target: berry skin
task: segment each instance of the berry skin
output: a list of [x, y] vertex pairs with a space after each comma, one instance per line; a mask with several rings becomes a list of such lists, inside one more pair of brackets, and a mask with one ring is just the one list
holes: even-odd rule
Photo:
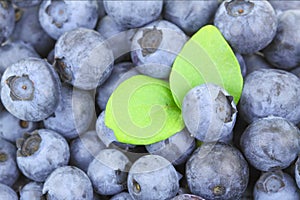
[[172, 200], [204, 200], [202, 197], [190, 194], [182, 194], [180, 195], [179, 195], [171, 199]]
[[300, 67], [297, 67], [292, 70], [290, 72], [297, 76], [299, 79], [300, 77]]
[[261, 69], [253, 72], [246, 77], [244, 82], [244, 86], [239, 104], [239, 112], [242, 117], [249, 123], [250, 123], [260, 118], [263, 118], [271, 115], [285, 118], [292, 122], [296, 124], [300, 122], [300, 79], [293, 74], [289, 72], [281, 70], [275, 69]]
[[6, 44], [0, 47], [0, 58], [1, 56], [0, 63], [0, 73], [2, 73], [3, 74], [6, 69], [7, 68], [11, 65], [23, 59], [30, 57], [41, 58], [31, 46], [20, 41], [16, 41], [14, 42], [6, 43]]
[[54, 54], [56, 59], [54, 65], [59, 73], [63, 81], [73, 85], [74, 87], [85, 90], [89, 90], [94, 89], [98, 86], [102, 84], [110, 75], [112, 71], [113, 67], [113, 60], [114, 62], [113, 54], [108, 44], [103, 37], [96, 31], [84, 28], [77, 28], [77, 29], [67, 32], [60, 37], [57, 41], [55, 45], [55, 50]]
[[[47, 34], [41, 26], [39, 22], [39, 15], [38, 17], [39, 7], [37, 6], [33, 7], [21, 10], [20, 19], [16, 22], [14, 30], [11, 36], [12, 41], [16, 41], [20, 40], [31, 45], [35, 50], [35, 51], [43, 57], [46, 57], [48, 53], [54, 46], [55, 41]], [[27, 0], [23, 2], [32, 2]]]
[[96, 28], [96, 29], [106, 40], [109, 44], [113, 52], [116, 64], [117, 63], [123, 61], [128, 61], [130, 58], [130, 54], [132, 37], [133, 37], [137, 30], [138, 29], [128, 29], [121, 26], [114, 21], [110, 16], [107, 15], [101, 19], [98, 24]]
[[22, 137], [24, 133], [33, 131], [34, 130], [38, 128], [39, 124], [40, 123], [21, 120], [17, 118], [5, 110], [4, 110], [0, 112], [0, 137], [13, 143], [15, 143], [18, 138]]
[[146, 199], [150, 200], [167, 199], [174, 197], [177, 193], [179, 189], [179, 178], [177, 173], [175, 169], [171, 163], [163, 157], [156, 155], [145, 155], [136, 160], [130, 169], [128, 176], [127, 184], [128, 190], [133, 199], [138, 200], [142, 200]]
[[114, 195], [126, 189], [126, 184], [128, 171], [131, 166], [131, 161], [127, 157], [127, 156], [120, 151], [115, 149], [102, 149], [99, 153], [95, 158], [89, 165], [87, 173], [92, 182], [94, 188], [96, 192], [102, 195]]
[[182, 106], [182, 113], [183, 119], [188, 130], [195, 138], [201, 141], [210, 142], [224, 140], [232, 134], [232, 130], [235, 124], [237, 112], [233, 99], [224, 89], [217, 85], [208, 83], [195, 87], [188, 92], [184, 98]]
[[193, 154], [187, 162], [186, 165], [186, 177], [189, 188], [193, 194], [198, 195], [206, 199], [238, 199], [246, 189], [248, 183], [249, 171], [248, 165], [242, 154], [234, 147], [223, 143], [203, 143]]
[[165, 158], [169, 161], [174, 165], [179, 165], [185, 163], [185, 162], [189, 157], [195, 148], [196, 144], [195, 145], [195, 140], [186, 129], [183, 129], [183, 130], [164, 140], [150, 145], [145, 146], [148, 152], [154, 155], [159, 155]]
[[24, 185], [20, 191], [20, 200], [41, 200], [43, 197], [42, 191], [43, 187], [43, 183], [33, 182], [30, 182], [25, 185], [25, 187]]
[[0, 1], [0, 44], [7, 40], [12, 33], [15, 25], [15, 14], [13, 6], [11, 2], [12, 1]]
[[116, 146], [122, 149], [128, 150], [128, 149], [136, 147], [134, 146], [136, 145], [122, 143], [118, 142], [112, 130], [106, 126], [105, 121], [105, 110], [101, 112], [97, 119], [96, 124], [96, 131], [97, 135], [105, 145], [106, 147], [113, 146], [113, 147]]
[[135, 75], [136, 75], [140, 74], [136, 71], [131, 62], [120, 62], [122, 63], [115, 64], [111, 75], [102, 85], [97, 88], [97, 94], [96, 99], [97, 103], [101, 110], [105, 110], [106, 105], [109, 98], [113, 92], [118, 86], [121, 82]]
[[197, 31], [203, 26], [209, 23], [209, 22], [218, 8], [218, 0], [202, 1], [189, 1], [189, 3], [184, 1], [170, 0], [164, 2], [164, 11], [163, 15], [165, 19], [175, 24], [181, 28], [186, 34], [191, 35]]
[[219, 29], [225, 38], [229, 43], [235, 52], [243, 54], [250, 54], [258, 51], [264, 48], [272, 41], [275, 36], [277, 27], [277, 17], [273, 8], [269, 2], [265, 0], [261, 1], [249, 0], [227, 0], [222, 2], [217, 11], [215, 15], [214, 21], [214, 25], [219, 28]]
[[137, 28], [147, 24], [155, 20], [160, 16], [163, 6], [163, 0], [149, 1], [119, 1], [103, 0], [104, 6], [106, 12], [116, 23], [125, 28]]
[[98, 2], [93, 0], [71, 1], [64, 0], [58, 1], [47, 0], [42, 2], [39, 8], [39, 21], [43, 29], [47, 32], [49, 36], [56, 40], [62, 35], [66, 32], [73, 30], [80, 27], [84, 28], [93, 29], [96, 25], [98, 18]]
[[87, 172], [88, 167], [98, 153], [99, 152], [106, 147], [103, 143], [98, 137], [95, 131], [88, 131], [79, 137], [73, 140], [70, 145], [70, 163], [75, 166], [81, 169], [85, 172]]
[[282, 69], [289, 70], [300, 65], [300, 51], [299, 47], [300, 43], [300, 27], [294, 25], [299, 22], [300, 18], [300, 10], [288, 10], [279, 15], [278, 20], [278, 27], [276, 35], [273, 41], [263, 51], [264, 55], [268, 62], [269, 62], [276, 67]]
[[55, 131], [67, 139], [73, 139], [87, 131], [92, 122], [94, 116], [95, 108], [94, 99], [91, 93], [88, 91], [77, 89], [67, 84], [62, 84], [62, 93], [61, 100], [57, 108], [54, 113], [43, 121], [45, 128], [50, 129]]
[[287, 10], [300, 9], [300, 2], [296, 0], [283, 1], [273, 0], [269, 0], [270, 3], [275, 10], [278, 14], [282, 12]]
[[26, 58], [28, 59], [23, 59], [13, 64], [5, 70], [1, 80], [1, 99], [4, 106], [11, 114], [20, 119], [26, 121], [40, 121], [51, 115], [57, 107], [60, 99], [61, 91], [61, 84], [58, 76], [51, 65], [44, 60], [37, 58]]
[[295, 178], [298, 188], [300, 188], [300, 159], [298, 155], [298, 158], [295, 164], [295, 172], [294, 170], [295, 174]]
[[0, 183], [3, 184], [10, 186], [11, 186], [16, 182], [18, 178], [20, 173], [19, 172], [16, 161], [16, 147], [12, 144], [2, 139], [0, 139]]
[[109, 200], [133, 200], [131, 196], [128, 192], [122, 192], [120, 193], [115, 195]]
[[255, 185], [253, 193], [254, 199], [255, 200], [268, 200], [281, 199], [292, 200], [296, 200], [300, 199], [300, 192], [296, 185], [294, 180], [287, 174], [282, 172], [283, 171], [278, 170], [278, 171], [263, 173], [257, 181]]
[[131, 47], [131, 54], [132, 62], [136, 65], [136, 69], [141, 73], [155, 78], [168, 78], [171, 70], [172, 65], [176, 57], [181, 50], [183, 46], [186, 42], [188, 38], [182, 30], [172, 23], [165, 20], [158, 20], [141, 28], [137, 31], [133, 37]]
[[41, 2], [41, 0], [30, 0], [32, 1], [24, 0], [12, 0], [12, 3], [18, 7], [20, 8], [24, 8], [33, 7], [39, 5]]
[[46, 180], [44, 184], [42, 192], [46, 197], [46, 199], [53, 200], [93, 200], [93, 188], [91, 182], [86, 174], [81, 170], [73, 166], [64, 166], [56, 169], [52, 172]]
[[256, 70], [261, 69], [271, 69], [274, 67], [270, 64], [269, 64], [261, 54], [250, 54], [246, 55], [243, 55], [243, 58], [245, 62], [247, 70], [246, 75], [247, 75]]
[[16, 193], [13, 189], [6, 185], [0, 183], [0, 199], [7, 200], [18, 200], [18, 197]]
[[238, 60], [240, 67], [241, 72], [243, 77], [245, 77], [247, 73], [247, 67], [244, 59], [242, 55], [238, 53], [235, 53], [236, 59]]
[[52, 130], [43, 129], [39, 129], [29, 134], [24, 134], [23, 138], [18, 139], [17, 144], [18, 149], [17, 152], [17, 163], [20, 170], [25, 176], [32, 180], [39, 182], [45, 181], [52, 171], [59, 167], [64, 166], [68, 164], [70, 155], [69, 148], [67, 141], [60, 135]]
[[241, 148], [245, 156], [251, 165], [257, 169], [263, 171], [270, 171], [278, 169], [282, 169], [286, 168], [295, 160], [297, 156], [300, 152], [300, 133], [298, 128], [290, 122], [285, 119], [277, 117], [269, 117], [267, 118], [259, 119], [249, 125], [244, 132], [241, 137], [240, 142]]

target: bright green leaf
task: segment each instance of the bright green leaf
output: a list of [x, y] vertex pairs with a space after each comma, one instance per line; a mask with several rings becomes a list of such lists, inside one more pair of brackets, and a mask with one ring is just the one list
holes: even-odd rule
[[243, 78], [241, 73], [239, 64], [233, 52], [219, 30], [214, 25], [207, 25], [202, 28], [195, 34], [192, 37], [184, 46], [174, 61], [169, 81], [171, 90], [175, 101], [179, 108], [181, 108], [182, 102], [184, 97], [189, 90], [198, 85], [205, 83], [214, 83], [222, 87], [230, 93], [234, 98], [234, 101], [237, 105], [241, 94], [243, 86]]
[[116, 137], [119, 142], [138, 145], [145, 145], [154, 143], [166, 139], [184, 128], [184, 124], [180, 110], [175, 103], [171, 92], [167, 82], [142, 75], [138, 75], [132, 77], [121, 83], [113, 93], [108, 101], [106, 108], [105, 123], [109, 128], [113, 130]]

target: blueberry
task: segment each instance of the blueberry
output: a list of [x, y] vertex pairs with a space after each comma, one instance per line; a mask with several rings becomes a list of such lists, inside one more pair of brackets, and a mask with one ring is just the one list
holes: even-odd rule
[[21, 8], [26, 8], [36, 6], [40, 4], [41, 2], [41, 0], [30, 0], [32, 1], [24, 0], [12, 0], [12, 3], [18, 7]]
[[279, 15], [278, 20], [278, 27], [276, 35], [274, 39], [271, 44], [266, 47], [263, 52], [267, 60], [273, 65], [278, 68], [288, 70], [294, 68], [300, 64], [300, 51], [299, 47], [300, 43], [300, 28], [296, 25], [300, 19], [300, 10], [288, 10]]
[[117, 140], [114, 134], [113, 130], [112, 130], [106, 126], [105, 121], [105, 110], [101, 112], [97, 119], [96, 124], [96, 132], [98, 136], [104, 144], [108, 147], [112, 142], [117, 141]]
[[247, 75], [256, 70], [261, 69], [271, 69], [274, 67], [270, 64], [269, 64], [261, 54], [249, 54], [247, 55], [243, 55], [243, 58], [245, 62], [247, 70]]
[[195, 145], [195, 140], [186, 129], [183, 129], [183, 130], [164, 140], [150, 145], [146, 145], [146, 148], [148, 152], [155, 155], [159, 155], [165, 158], [169, 161], [174, 165], [179, 165], [184, 163], [189, 157], [195, 148], [196, 144]]
[[299, 79], [300, 77], [300, 66], [298, 67], [297, 67], [290, 71], [292, 73], [298, 77]]
[[42, 2], [39, 8], [39, 21], [44, 30], [48, 33], [48, 35], [57, 40], [63, 33], [73, 30], [80, 27], [91, 29], [95, 28], [98, 18], [98, 5], [97, 1], [92, 0], [76, 1], [69, 1], [63, 0], [57, 1], [47, 0]]
[[16, 193], [13, 189], [6, 185], [0, 183], [0, 199], [7, 200], [18, 200], [18, 197]]
[[131, 166], [131, 161], [127, 157], [127, 156], [120, 151], [115, 149], [102, 149], [99, 153], [90, 164], [88, 168], [88, 172], [87, 173], [92, 182], [94, 188], [96, 192], [102, 195], [113, 195], [118, 193], [122, 191], [126, 188], [126, 184], [128, 171]]
[[115, 64], [111, 75], [102, 85], [97, 88], [97, 94], [96, 98], [98, 106], [103, 110], [105, 109], [107, 102], [109, 98], [113, 92], [118, 86], [121, 82], [122, 81], [131, 77], [139, 74], [136, 70], [128, 71], [136, 68], [133, 68], [133, 64], [130, 62], [120, 62], [122, 63]]
[[96, 29], [101, 35], [107, 39], [113, 36], [114, 35], [125, 31], [129, 29], [124, 27], [123, 27], [116, 23], [113, 19], [113, 18], [108, 15], [106, 15], [100, 20], [96, 27]]
[[133, 199], [140, 200], [146, 199], [151, 200], [158, 199], [156, 200], [165, 199], [169, 199], [175, 196], [179, 189], [179, 178], [175, 169], [171, 163], [163, 157], [156, 155], [145, 155], [136, 160], [130, 169], [128, 176], [127, 184], [128, 190]]
[[1, 80], [1, 99], [4, 106], [11, 114], [20, 119], [26, 121], [39, 121], [44, 119], [49, 116], [54, 112], [58, 105], [60, 97], [60, 93], [61, 87], [59, 78], [51, 65], [44, 60], [37, 58], [26, 58], [28, 59], [23, 59], [13, 64], [5, 70]]
[[193, 154], [187, 162], [186, 165], [186, 177], [189, 188], [192, 193], [200, 196], [206, 199], [238, 199], [246, 189], [248, 182], [249, 170], [248, 165], [242, 154], [234, 147], [223, 143], [203, 143]]
[[53, 130], [57, 132], [63, 136], [67, 139], [72, 139], [83, 133], [87, 131], [89, 127], [92, 123], [95, 111], [95, 106], [94, 99], [92, 95], [89, 91], [82, 90], [74, 88], [71, 86], [66, 84], [62, 84], [62, 91], [61, 100], [57, 108], [54, 113], [43, 121], [45, 128]]
[[97, 135], [106, 146], [107, 147], [111, 146], [114, 147], [118, 147], [122, 149], [127, 150], [135, 147], [135, 145], [127, 144], [118, 142], [115, 136], [113, 131], [105, 125], [105, 110], [101, 112], [97, 119], [96, 124], [96, 131]]
[[280, 13], [284, 11], [289, 10], [300, 9], [300, 2], [297, 0], [280, 1], [276, 0], [269, 0], [270, 3], [277, 13]]
[[33, 48], [29, 45], [25, 44], [26, 43], [19, 41], [15, 41], [17, 42], [11, 42], [4, 45], [0, 47], [0, 58], [1, 56], [0, 63], [0, 73], [2, 73], [11, 65], [21, 60], [29, 57], [33, 57], [40, 58], [40, 57]]
[[271, 172], [263, 173], [261, 176], [257, 181], [255, 185], [253, 193], [254, 195], [254, 200], [271, 200], [278, 199], [295, 200], [299, 200], [300, 198], [300, 194], [299, 190], [296, 185], [294, 180], [287, 174], [282, 172], [283, 171], [273, 171], [275, 172]]
[[39, 124], [35, 122], [31, 122], [18, 119], [8, 112], [4, 110], [0, 112], [0, 137], [5, 139], [13, 143], [15, 143], [18, 138], [22, 137], [25, 132], [30, 132], [38, 128]]
[[[21, 10], [20, 19], [16, 22], [14, 30], [11, 36], [12, 41], [20, 40], [25, 42], [33, 46], [37, 53], [38, 52], [42, 57], [46, 57], [48, 53], [54, 46], [54, 41], [44, 30], [41, 26], [39, 22], [38, 11], [39, 8], [36, 6], [37, 7], [33, 7], [26, 9]], [[34, 1], [26, 1], [28, 0], [22, 2], [32, 2]]]
[[17, 163], [19, 168], [24, 175], [30, 179], [39, 182], [45, 181], [48, 176], [53, 171], [60, 166], [64, 166], [68, 164], [70, 155], [69, 150], [68, 144], [64, 138], [57, 133], [53, 131], [45, 129], [38, 129], [33, 132], [25, 134], [23, 138], [18, 139], [17, 144], [18, 149], [17, 154]]
[[272, 41], [275, 36], [277, 27], [277, 17], [273, 8], [269, 2], [265, 0], [261, 1], [249, 0], [227, 0], [222, 2], [217, 11], [215, 15], [214, 23], [220, 30], [226, 39], [232, 47], [234, 51], [243, 54], [248, 54], [256, 52], [264, 48]]
[[52, 49], [47, 56], [47, 61], [51, 64], [53, 64], [55, 60], [54, 51], [54, 49]]
[[237, 59], [240, 66], [241, 73], [243, 77], [245, 77], [247, 73], [247, 67], [244, 59], [242, 55], [238, 53], [235, 53], [236, 59]]
[[298, 158], [295, 164], [295, 169], [294, 174], [295, 172], [295, 178], [298, 188], [300, 188], [300, 159], [298, 155]]
[[180, 194], [182, 195], [177, 195], [177, 196], [171, 199], [172, 200], [204, 200], [202, 197], [190, 194]]
[[13, 6], [11, 2], [12, 1], [0, 1], [0, 44], [7, 40], [12, 33], [15, 25], [15, 14]]
[[265, 117], [272, 115], [282, 117], [287, 119], [292, 122], [296, 124], [300, 122], [300, 89], [300, 79], [293, 74], [282, 70], [274, 69], [261, 69], [253, 72], [246, 77], [242, 93], [239, 104], [239, 110], [242, 117], [249, 123], [253, 122], [257, 119]]
[[252, 166], [262, 171], [270, 171], [276, 169], [283, 169], [289, 166], [295, 159], [298, 153], [300, 153], [300, 133], [298, 128], [290, 122], [285, 119], [278, 117], [270, 117], [266, 118], [260, 119], [250, 124], [244, 132], [240, 140], [240, 144], [245, 156]]
[[10, 186], [11, 186], [15, 183], [19, 176], [19, 172], [16, 161], [16, 147], [10, 143], [2, 139], [0, 139], [0, 183]]
[[194, 34], [197, 31], [203, 26], [209, 23], [211, 19], [216, 11], [218, 7], [218, 0], [206, 1], [193, 1], [193, 0], [188, 3], [184, 1], [169, 0], [164, 2], [164, 12], [163, 14], [164, 18], [177, 25], [186, 33], [190, 35]]
[[183, 46], [186, 42], [188, 38], [182, 30], [175, 25], [165, 20], [159, 20], [139, 29], [134, 36], [132, 40], [131, 50], [131, 54], [132, 62], [137, 66], [137, 70], [143, 74], [157, 78], [168, 78], [171, 70], [171, 67], [176, 57], [181, 50]]
[[29, 182], [29, 183], [22, 187], [20, 191], [20, 200], [39, 200], [43, 199], [42, 188], [43, 190], [43, 183], [33, 182]]
[[112, 17], [115, 22], [125, 28], [135, 28], [140, 27], [153, 21], [157, 19], [160, 15], [162, 11], [163, 5], [163, 0], [149, 1], [117, 1], [103, 0], [105, 10], [108, 15]]
[[95, 131], [88, 131], [79, 137], [73, 140], [70, 145], [70, 164], [75, 166], [81, 169], [86, 172], [87, 172], [88, 167], [89, 165], [99, 152], [106, 147], [103, 143], [98, 137]]
[[60, 167], [54, 170], [47, 179], [44, 184], [43, 189], [43, 193], [46, 197], [47, 200], [63, 200], [61, 199], [68, 200], [93, 200], [93, 188], [91, 182], [86, 174], [81, 170], [73, 166], [63, 166], [65, 167]]
[[226, 138], [233, 133], [232, 132], [236, 119], [237, 112], [236, 107], [233, 101], [233, 97], [228, 94], [224, 89], [217, 85], [208, 83], [201, 85], [195, 87], [188, 92], [184, 98], [182, 106], [182, 113], [183, 119], [188, 130], [196, 139], [207, 142], [218, 141]]
[[130, 59], [131, 42], [132, 38], [137, 30], [138, 29], [128, 29], [121, 26], [114, 21], [110, 16], [107, 15], [101, 19], [98, 24], [96, 28], [96, 29], [106, 40], [109, 44], [113, 52], [116, 62]]
[[115, 195], [109, 200], [133, 200], [133, 199], [129, 193], [127, 192], [122, 192], [120, 193]]
[[73, 86], [81, 89], [88, 90], [94, 89], [101, 84], [108, 78], [111, 73], [113, 66], [113, 60], [114, 62], [113, 54], [108, 44], [103, 37], [97, 32], [93, 30], [83, 28], [79, 28], [74, 30], [67, 32], [60, 37], [57, 41], [55, 45], [55, 58], [56, 60], [54, 64], [61, 76], [62, 80], [73, 85]]

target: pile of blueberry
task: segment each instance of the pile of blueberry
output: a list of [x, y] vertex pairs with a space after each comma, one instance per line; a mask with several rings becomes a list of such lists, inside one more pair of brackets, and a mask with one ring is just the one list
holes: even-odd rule
[[[300, 1], [252, 0], [236, 0], [184, 1], [174, 0], [136, 1], [88, 0], [77, 1], [61, 0], [2, 0], [0, 4], [0, 72], [1, 76], [0, 131], [0, 200], [94, 200], [98, 199], [125, 200], [212, 200], [216, 199], [233, 200], [243, 199], [276, 200], [281, 199], [300, 200], [300, 144], [300, 36]], [[167, 81], [175, 58], [189, 38], [208, 23], [218, 28], [234, 52], [239, 63], [245, 81], [239, 104], [235, 104], [231, 95], [224, 89], [212, 83], [197, 86], [187, 93], [182, 104], [182, 117], [186, 127], [167, 139], [153, 144], [145, 145], [118, 143], [113, 131], [105, 125], [105, 107], [112, 93], [123, 81], [140, 74]]]

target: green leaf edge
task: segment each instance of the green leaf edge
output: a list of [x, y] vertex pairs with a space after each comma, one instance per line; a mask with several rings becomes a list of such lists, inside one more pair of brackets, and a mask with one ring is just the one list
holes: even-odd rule
[[[207, 55], [209, 55], [203, 46], [203, 44], [200, 44], [196, 38], [201, 38], [203, 35], [204, 31], [208, 32], [204, 34], [215, 34], [210, 32], [215, 31], [213, 32], [218, 33], [218, 37], [222, 40], [224, 44], [224, 49], [225, 47], [227, 52], [233, 59], [233, 65], [239, 66], [237, 68], [239, 76], [238, 84], [240, 84], [236, 86], [240, 89], [236, 92], [229, 91], [225, 88], [229, 93], [229, 94], [233, 96], [235, 104], [238, 104], [240, 98], [242, 93], [243, 85], [243, 75], [242, 77], [240, 66], [238, 61], [233, 51], [230, 46], [217, 27], [213, 25], [207, 25], [203, 27], [188, 40], [182, 49], [182, 50], [193, 41], [195, 41], [201, 49], [205, 51]], [[170, 87], [174, 100], [177, 106], [181, 109], [181, 102], [177, 96], [176, 95], [176, 88], [175, 86], [175, 90], [173, 86], [175, 84], [172, 80], [172, 78], [176, 72], [176, 67], [177, 63], [182, 59], [181, 56], [181, 51], [177, 56], [173, 64], [169, 79]], [[198, 71], [196, 67], [192, 65], [190, 65], [194, 70]], [[194, 85], [189, 88], [191, 89], [198, 85]], [[207, 82], [202, 82], [204, 83], [197, 84], [200, 85], [205, 83]], [[219, 84], [217, 85], [219, 85], [224, 88], [224, 86]], [[213, 59], [209, 56], [212, 61], [214, 62]]]
[[[165, 81], [160, 79], [156, 79], [148, 76], [142, 75], [136, 75], [121, 83], [115, 90], [110, 97], [107, 103], [105, 111], [106, 112], [105, 117], [105, 125], [113, 131], [118, 142], [127, 143], [125, 144], [142, 145], [147, 145], [155, 143], [166, 139], [180, 131], [185, 127], [185, 125], [183, 121], [180, 109], [176, 107], [180, 113], [179, 117], [181, 119], [176, 122], [180, 122], [178, 130], [171, 134], [165, 134], [164, 133], [163, 138], [161, 134], [155, 135], [149, 142], [149, 138], [145, 138], [132, 137], [125, 133], [121, 131], [116, 122], [115, 119], [111, 113], [112, 109], [112, 100], [114, 97], [116, 91], [129, 81], [131, 81], [134, 79], [142, 78], [147, 79], [154, 81], [170, 90], [170, 94], [172, 98], [172, 92], [171, 92], [169, 84]], [[173, 97], [172, 99], [174, 101]], [[115, 133], [117, 132], [118, 134]]]

